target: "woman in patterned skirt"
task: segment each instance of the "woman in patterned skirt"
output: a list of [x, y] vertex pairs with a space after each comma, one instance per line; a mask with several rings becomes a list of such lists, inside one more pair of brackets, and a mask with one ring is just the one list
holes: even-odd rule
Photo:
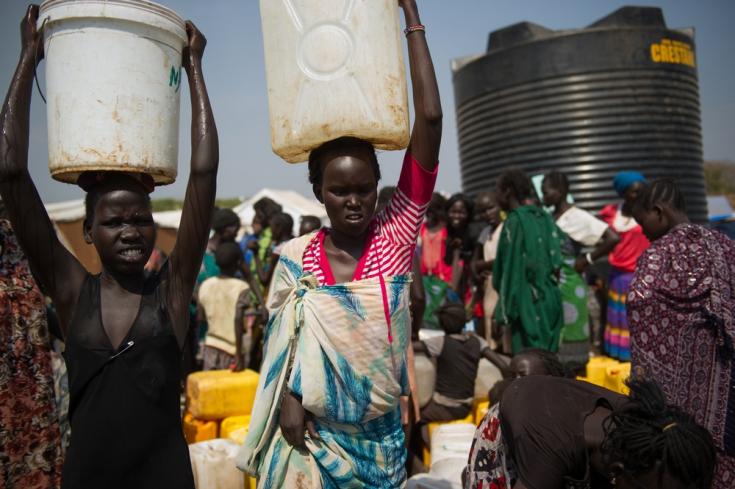
[[689, 222], [683, 197], [673, 180], [658, 180], [644, 191], [634, 208], [634, 214], [652, 244], [639, 260], [628, 298], [628, 316], [631, 334], [633, 367], [659, 382], [670, 401], [679, 405], [710, 431], [718, 451], [718, 464], [713, 489], [735, 488], [735, 355], [733, 349], [735, 342], [735, 242], [720, 233]]
[[633, 171], [623, 171], [615, 177], [613, 184], [618, 195], [623, 199], [623, 203], [605, 206], [599, 216], [620, 237], [620, 241], [609, 255], [610, 273], [609, 277], [607, 319], [604, 335], [605, 352], [610, 356], [623, 361], [630, 361], [630, 344], [629, 331], [626, 314], [626, 299], [638, 258], [650, 245], [640, 226], [632, 216], [632, 207], [639, 193], [644, 189], [647, 181], [641, 173]]

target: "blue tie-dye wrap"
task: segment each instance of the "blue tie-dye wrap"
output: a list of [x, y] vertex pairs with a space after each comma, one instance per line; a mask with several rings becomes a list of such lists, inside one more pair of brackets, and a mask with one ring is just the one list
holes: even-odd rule
[[[404, 466], [406, 454], [399, 410], [399, 396], [407, 394], [406, 350], [409, 339], [409, 276], [385, 277], [386, 297], [382, 293], [379, 278], [319, 287], [313, 275], [303, 273], [302, 253], [312, 236], [294, 239], [285, 246], [275, 272], [268, 300], [270, 319], [265, 332], [264, 361], [248, 434], [238, 458], [238, 467], [259, 478], [258, 488], [302, 487], [307, 488], [387, 488], [402, 487], [406, 477]], [[302, 397], [304, 408], [313, 414], [322, 441], [306, 437], [306, 451], [296, 450], [287, 443], [281, 434], [278, 422], [278, 406], [285, 386]], [[389, 309], [393, 342], [389, 341], [385, 304]]]

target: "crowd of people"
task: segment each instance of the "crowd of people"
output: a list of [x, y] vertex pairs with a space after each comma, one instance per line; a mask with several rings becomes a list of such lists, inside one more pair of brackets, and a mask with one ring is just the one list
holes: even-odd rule
[[[176, 246], [167, 258], [154, 254], [156, 233], [151, 211], [152, 177], [136, 172], [85, 172], [77, 183], [86, 191], [84, 237], [98, 251], [103, 271], [91, 275], [58, 239], [28, 170], [29, 115], [34, 69], [44, 53], [36, 27], [39, 9], [31, 5], [21, 26], [23, 51], [1, 112], [0, 165], [0, 349], [0, 486], [20, 488], [81, 487], [194, 488], [194, 478], [181, 426], [181, 380], [194, 369], [254, 369], [261, 372], [247, 436], [238, 456], [237, 467], [258, 478], [259, 487], [400, 487], [423, 467], [415, 461], [428, 445], [426, 423], [465, 418], [472, 408], [478, 364], [484, 358], [497, 366], [503, 377], [488, 393], [492, 406], [477, 427], [461, 481], [465, 489], [662, 488], [725, 489], [735, 484], [735, 243], [717, 232], [688, 221], [684, 197], [673, 179], [652, 181], [635, 171], [620, 172], [611, 183], [621, 200], [594, 215], [573, 203], [574, 189], [563, 173], [552, 171], [535, 179], [515, 167], [502, 171], [493, 188], [472, 197], [459, 193], [446, 198], [434, 192], [442, 130], [442, 111], [434, 69], [415, 0], [399, 0], [405, 17], [415, 119], [397, 186], [378, 191], [381, 174], [374, 146], [356, 137], [342, 137], [315, 148], [308, 158], [309, 183], [329, 216], [329, 227], [313, 216], [304, 216], [294, 239], [294, 219], [270, 198], [258, 201], [249, 232], [240, 238], [241, 218], [231, 210], [214, 208], [219, 160], [217, 131], [202, 71], [205, 37], [187, 21], [188, 44], [184, 58], [192, 106], [191, 165]], [[627, 396], [574, 379], [594, 353], [634, 363]], [[413, 358], [420, 353], [437, 361], [436, 387], [428, 403], [419, 407]], [[64, 341], [63, 363], [52, 354], [52, 337]], [[61, 363], [68, 372], [68, 396], [62, 390]], [[68, 412], [70, 434], [59, 411]]]

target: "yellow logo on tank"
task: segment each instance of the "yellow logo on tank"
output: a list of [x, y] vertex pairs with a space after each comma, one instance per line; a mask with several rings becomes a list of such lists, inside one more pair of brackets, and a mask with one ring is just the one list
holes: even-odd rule
[[695, 56], [691, 45], [680, 41], [662, 38], [660, 42], [651, 44], [650, 49], [651, 58], [654, 63], [663, 63], [680, 64], [695, 67]]

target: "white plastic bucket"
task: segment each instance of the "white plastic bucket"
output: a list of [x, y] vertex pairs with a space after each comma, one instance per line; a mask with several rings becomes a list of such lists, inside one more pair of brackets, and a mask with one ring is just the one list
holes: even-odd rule
[[272, 146], [275, 153], [287, 161], [293, 163], [307, 160], [310, 151], [327, 141], [343, 136], [355, 136], [371, 142], [376, 148], [391, 150], [406, 148], [409, 138], [409, 125], [405, 68], [403, 54], [403, 38], [399, 24], [399, 9], [397, 0], [259, 0], [264, 40]]
[[142, 172], [150, 174], [159, 185], [175, 181], [177, 171], [182, 51], [188, 41], [183, 20], [169, 9], [151, 2], [140, 0], [47, 0], [41, 4], [38, 26], [43, 28], [46, 69], [47, 118], [50, 174], [57, 180], [74, 183], [82, 172], [92, 170], [108, 170]]

